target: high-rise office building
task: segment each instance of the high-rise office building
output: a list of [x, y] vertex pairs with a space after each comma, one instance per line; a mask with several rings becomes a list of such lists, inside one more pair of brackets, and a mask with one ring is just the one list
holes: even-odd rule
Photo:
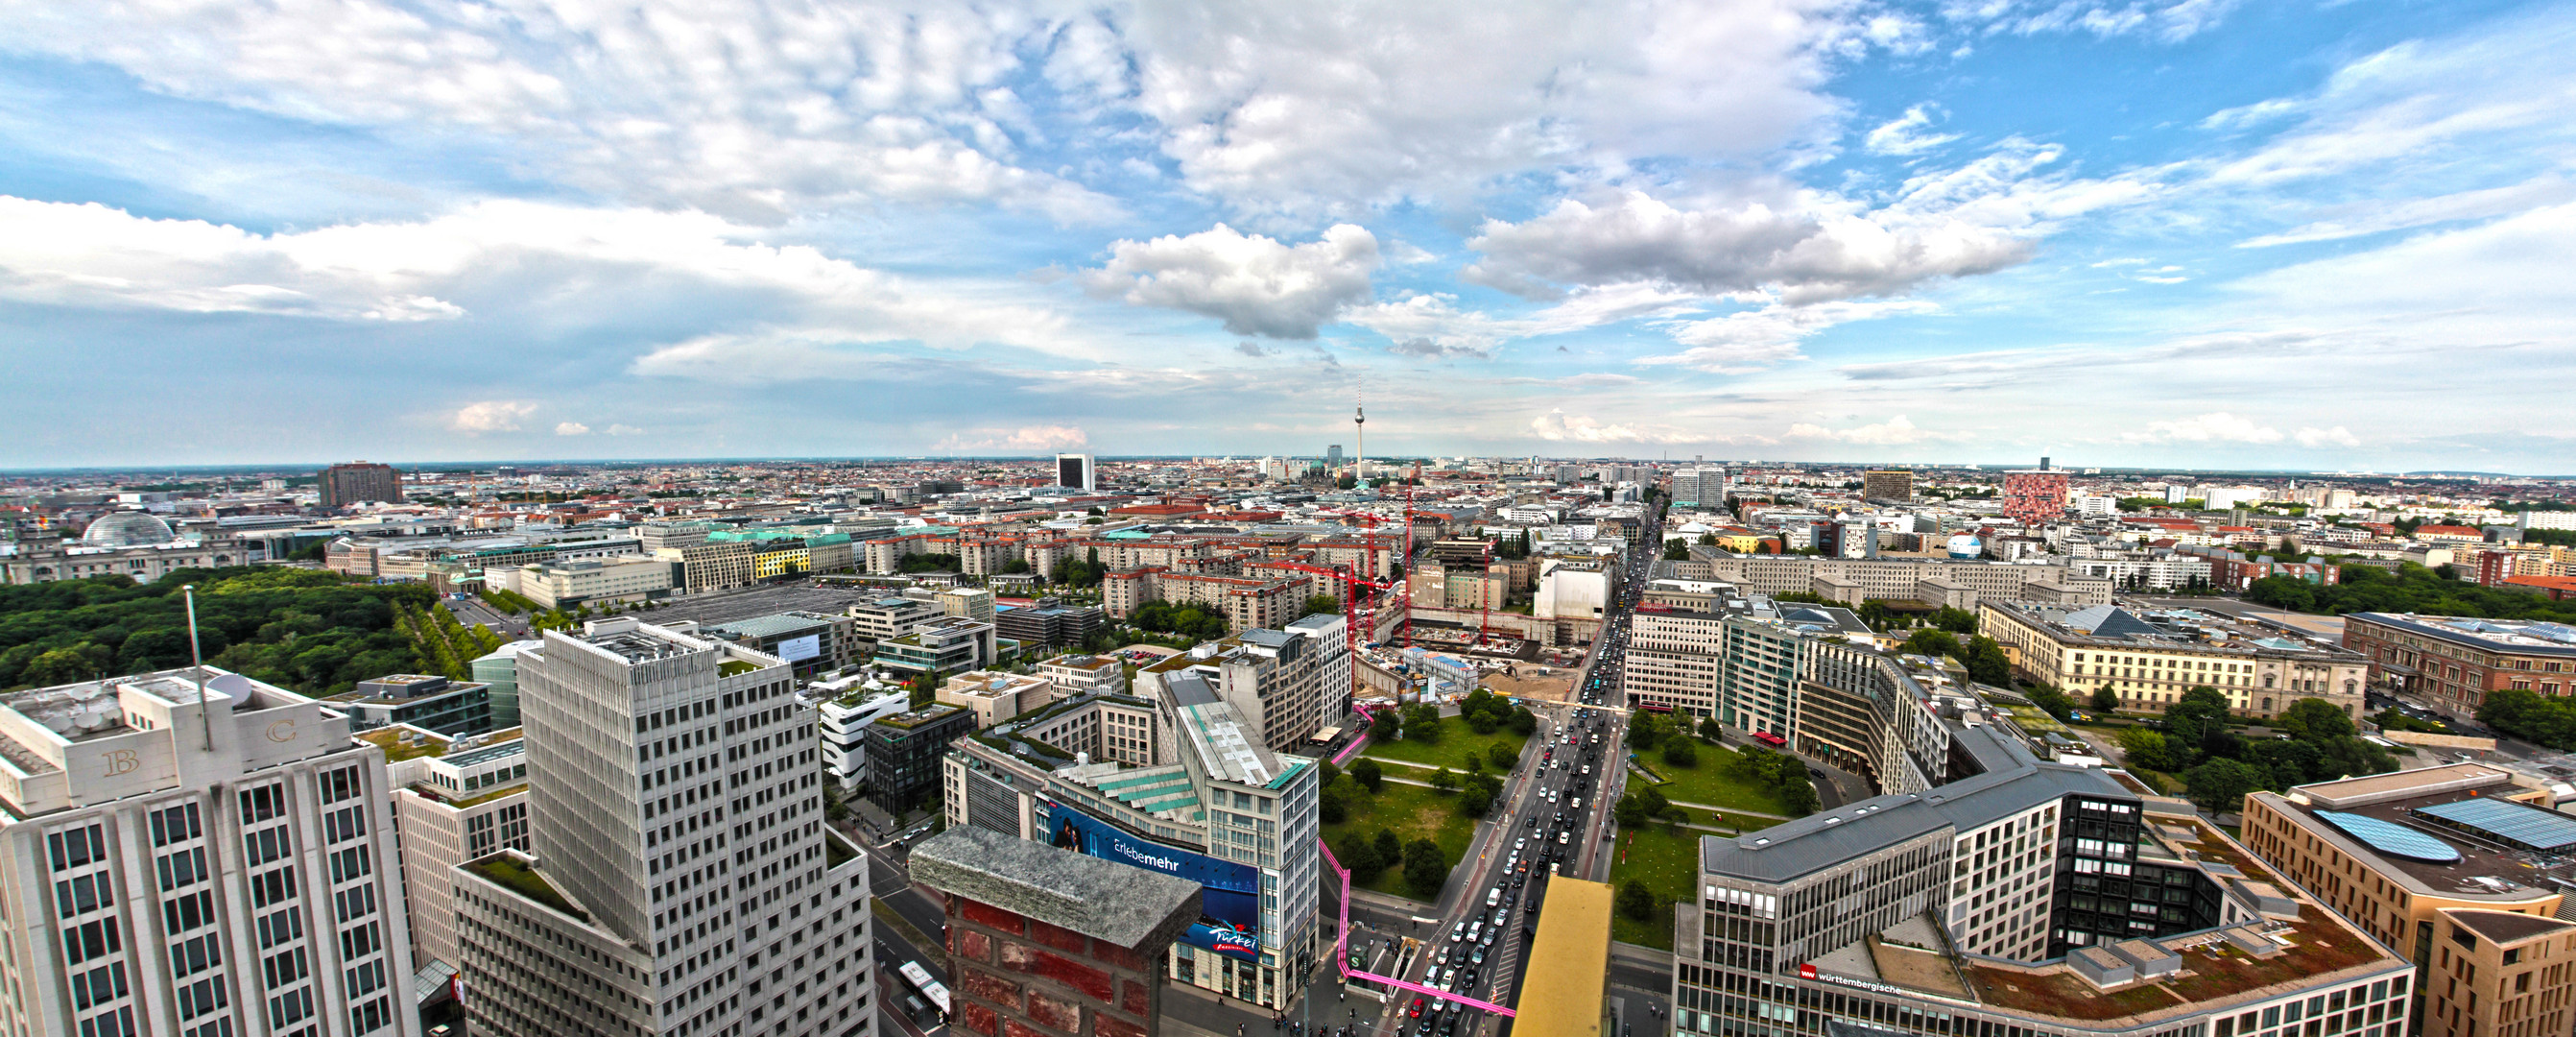
[[1911, 501], [1914, 496], [1914, 473], [1908, 470], [1882, 470], [1864, 472], [1862, 495], [1865, 500]]
[[2031, 525], [2037, 525], [2060, 516], [2066, 507], [2070, 485], [2069, 472], [2050, 469], [2047, 458], [2043, 458], [2038, 469], [2009, 471], [2005, 475], [2002, 510], [2009, 516]]
[[0, 887], [11, 891], [0, 952], [0, 1032], [16, 1035], [231, 1037], [418, 1034], [411, 992], [413, 968], [382, 751], [350, 737], [348, 718], [320, 702], [209, 666], [202, 697], [195, 671], [180, 670], [0, 695], [0, 806]]
[[789, 665], [774, 656], [627, 618], [587, 622], [579, 634], [549, 630], [542, 647], [519, 653], [532, 854], [509, 849], [465, 863], [452, 873], [468, 1022], [478, 1034], [579, 1037], [778, 1034], [854, 1037], [872, 1031], [866, 859], [823, 825], [815, 710], [795, 699]]
[[1678, 469], [1672, 477], [1670, 499], [1676, 506], [1694, 506], [1712, 508], [1723, 507], [1725, 499], [1725, 485], [1726, 473], [1723, 467], [1694, 466]]
[[391, 465], [360, 462], [332, 465], [318, 473], [317, 480], [321, 507], [328, 509], [366, 502], [398, 502], [402, 500], [399, 475]]
[[1337, 469], [1342, 465], [1344, 458], [1342, 445], [1334, 444], [1328, 447], [1325, 462], [1328, 469]]
[[1056, 459], [1059, 486], [1095, 492], [1098, 488], [1096, 466], [1093, 456], [1088, 454], [1057, 454]]

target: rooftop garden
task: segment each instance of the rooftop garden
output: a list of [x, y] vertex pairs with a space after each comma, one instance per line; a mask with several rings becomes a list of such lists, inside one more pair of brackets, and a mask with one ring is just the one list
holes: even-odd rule
[[589, 915], [575, 907], [552, 886], [550, 882], [519, 859], [505, 854], [467, 863], [465, 867], [486, 879], [539, 903], [586, 923], [590, 921]]
[[718, 668], [720, 677], [730, 677], [752, 672], [761, 668], [758, 664], [744, 660], [727, 660], [720, 663]]
[[838, 867], [842, 864], [859, 856], [859, 851], [849, 845], [845, 839], [834, 829], [827, 827], [824, 830], [824, 846], [826, 853], [827, 870]]
[[2000, 1008], [2071, 1019], [2094, 1020], [2116, 1019], [2169, 1008], [2181, 1002], [2160, 984], [2144, 983], [2108, 992], [2097, 989], [2068, 969], [2040, 974], [1980, 965], [1968, 965], [1965, 970], [1980, 1001]]
[[450, 742], [444, 739], [433, 737], [416, 737], [408, 741], [401, 740], [400, 735], [406, 733], [394, 728], [381, 728], [360, 733], [355, 736], [384, 750], [386, 764], [391, 764], [414, 758], [443, 756]]

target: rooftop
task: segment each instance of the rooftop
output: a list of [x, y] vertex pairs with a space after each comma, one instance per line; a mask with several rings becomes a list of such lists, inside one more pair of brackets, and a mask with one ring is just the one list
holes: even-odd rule
[[[2420, 895], [2487, 898], [2516, 903], [2550, 894], [2542, 882], [2551, 873], [2576, 876], [2568, 855], [2533, 852], [2439, 823], [2421, 809], [2475, 800], [2494, 804], [2500, 795], [2517, 791], [2502, 770], [2461, 764], [2295, 787], [2288, 796], [2266, 792], [2254, 793], [2264, 805], [2291, 816], [2313, 835], [2356, 859], [2377, 864], [2377, 870]], [[2443, 854], [2413, 844], [2427, 841], [2457, 853], [2457, 860], [2437, 860]]]
[[1201, 891], [1194, 882], [969, 826], [961, 826], [924, 840], [910, 851], [910, 872], [914, 881], [1130, 949], [1171, 942], [1199, 918]]
[[2469, 643], [2497, 650], [2526, 654], [2576, 655], [2576, 626], [2554, 622], [2487, 619], [2370, 612], [2354, 614], [2350, 617], [2392, 626], [2458, 643]]

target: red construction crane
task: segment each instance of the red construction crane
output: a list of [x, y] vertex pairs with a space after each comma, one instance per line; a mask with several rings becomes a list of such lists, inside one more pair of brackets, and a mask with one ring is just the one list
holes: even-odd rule
[[[1262, 562], [1261, 568], [1286, 569], [1322, 576], [1342, 582], [1348, 588], [1364, 587], [1379, 591], [1401, 590], [1405, 585], [1400, 581], [1366, 579], [1338, 569], [1287, 561]], [[1361, 640], [1356, 607], [1358, 596], [1354, 589], [1346, 589], [1342, 595], [1346, 619], [1346, 635], [1355, 658], [1359, 656]], [[1401, 603], [1406, 607], [1402, 639], [1409, 642], [1410, 610], [1408, 600]]]

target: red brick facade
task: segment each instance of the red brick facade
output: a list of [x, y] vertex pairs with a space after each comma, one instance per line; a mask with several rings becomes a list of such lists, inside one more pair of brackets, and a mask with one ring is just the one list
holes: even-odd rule
[[1156, 972], [1150, 966], [1161, 961], [1167, 947], [1125, 948], [962, 896], [949, 895], [948, 931], [951, 938], [954, 1020], [964, 1031], [986, 1037], [1142, 1037], [1155, 1032], [1159, 1021], [1160, 989]]

